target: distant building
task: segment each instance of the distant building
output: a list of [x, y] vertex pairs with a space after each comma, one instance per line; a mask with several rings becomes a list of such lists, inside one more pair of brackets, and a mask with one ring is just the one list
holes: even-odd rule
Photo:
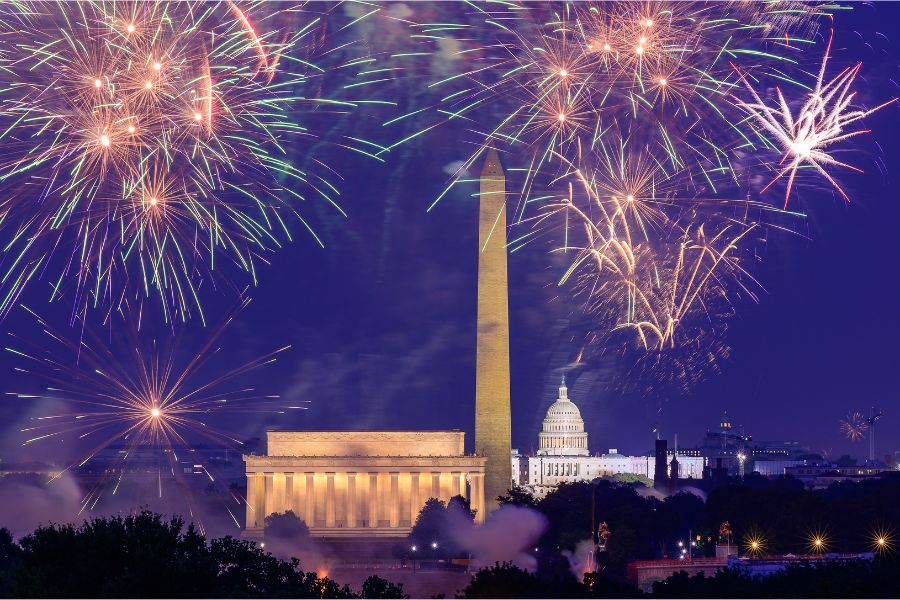
[[[708, 430], [700, 444], [696, 447], [679, 450], [679, 462], [682, 455], [704, 457], [708, 465], [713, 465], [724, 470], [726, 474], [736, 475], [740, 473], [739, 455], [745, 456], [745, 468], [768, 476], [783, 475], [783, 468], [790, 464], [777, 464], [777, 461], [796, 461], [800, 463], [809, 458], [810, 449], [796, 441], [755, 441], [752, 435], [745, 435], [740, 427], [736, 427], [726, 411], [716, 428]], [[776, 461], [776, 464], [761, 465], [757, 470], [756, 464], [765, 461]]]
[[630, 582], [645, 593], [651, 592], [653, 583], [662, 581], [682, 571], [692, 576], [702, 573], [707, 577], [713, 577], [717, 571], [725, 569], [738, 569], [754, 576], [764, 577], [783, 570], [790, 565], [816, 565], [828, 563], [845, 563], [864, 560], [871, 561], [875, 556], [871, 552], [856, 554], [830, 554], [767, 556], [756, 558], [744, 556], [720, 556], [707, 558], [646, 560], [634, 561], [628, 564], [627, 575]]
[[826, 564], [841, 564], [860, 561], [872, 561], [875, 553], [869, 552], [853, 554], [839, 554], [835, 553], [800, 555], [768, 556], [759, 557], [739, 556], [732, 556], [728, 558], [728, 568], [733, 569], [738, 569], [752, 576], [767, 576], [784, 570], [789, 566], [821, 565]]
[[529, 479], [527, 470], [528, 466], [527, 460], [523, 460], [523, 456], [519, 453], [518, 449], [511, 449], [511, 456], [512, 485], [516, 487], [520, 486]]
[[775, 477], [785, 475], [788, 468], [792, 468], [805, 465], [809, 462], [805, 460], [757, 460], [753, 462], [752, 471], [761, 475], [768, 477]]
[[813, 463], [786, 468], [784, 473], [798, 479], [810, 488], [825, 488], [837, 481], [859, 481], [878, 478], [894, 470], [887, 467], [859, 466], [841, 467], [828, 463]]
[[[540, 498], [561, 483], [592, 480], [598, 477], [608, 477], [623, 474], [633, 475], [651, 480], [657, 477], [656, 458], [652, 456], [625, 456], [612, 449], [607, 454], [591, 455], [589, 451], [588, 437], [580, 411], [568, 396], [568, 389], [563, 378], [556, 401], [548, 408], [539, 437], [539, 449], [535, 456], [524, 457], [514, 453], [512, 457], [513, 472], [521, 471], [519, 485], [525, 486]], [[675, 477], [701, 479], [705, 460], [698, 456], [684, 456], [679, 453], [675, 462]], [[668, 453], [663, 440], [662, 471], [665, 481], [664, 492], [668, 490], [670, 460], [675, 458], [674, 453]]]
[[707, 577], [713, 577], [717, 571], [727, 568], [728, 562], [726, 558], [714, 557], [708, 558], [704, 557], [691, 560], [679, 559], [644, 560], [630, 562], [627, 567], [627, 578], [634, 586], [646, 593], [651, 592], [653, 583], [660, 582], [682, 571], [692, 577], [702, 573]]
[[900, 450], [894, 452], [886, 457], [886, 462], [889, 466], [895, 470], [900, 470]]
[[667, 441], [663, 439], [658, 439], [655, 441], [654, 470], [654, 487], [659, 490], [665, 491], [668, 486], [667, 461]]

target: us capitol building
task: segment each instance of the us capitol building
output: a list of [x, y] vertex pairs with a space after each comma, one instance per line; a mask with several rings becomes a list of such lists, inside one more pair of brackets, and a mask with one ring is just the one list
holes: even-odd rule
[[[527, 489], [537, 497], [542, 497], [561, 483], [590, 480], [597, 478], [626, 474], [637, 476], [649, 482], [654, 480], [656, 456], [625, 456], [612, 449], [607, 454], [591, 455], [588, 446], [588, 435], [584, 428], [584, 421], [576, 404], [569, 398], [565, 378], [563, 378], [556, 401], [548, 408], [539, 437], [539, 448], [535, 456], [522, 456], [512, 450], [512, 462], [513, 484]], [[680, 454], [675, 450], [672, 455], [678, 465], [676, 469], [668, 468], [668, 476], [677, 475], [678, 479], [702, 478], [705, 457]]]

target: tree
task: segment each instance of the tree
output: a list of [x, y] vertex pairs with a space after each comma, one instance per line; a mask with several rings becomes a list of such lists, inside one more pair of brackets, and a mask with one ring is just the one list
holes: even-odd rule
[[641, 591], [628, 583], [608, 578], [595, 573], [586, 573], [583, 582], [589, 598], [637, 598], [643, 595]]
[[537, 501], [531, 493], [527, 489], [517, 486], [512, 487], [505, 496], [498, 496], [498, 500], [501, 505], [523, 506], [533, 508], [537, 506]]
[[457, 541], [457, 534], [461, 528], [471, 526], [475, 520], [467, 499], [455, 495], [446, 505], [443, 501], [433, 498], [428, 499], [418, 515], [407, 539], [407, 547], [398, 548], [397, 554], [401, 557], [424, 559], [444, 559], [465, 557], [466, 553], [461, 548]]
[[23, 597], [259, 597], [348, 598], [353, 596], [348, 587], [300, 570], [298, 560], [283, 561], [257, 547], [254, 543], [229, 537], [213, 540], [208, 546], [202, 535], [178, 517], [165, 521], [160, 515], [145, 511], [139, 514], [125, 517], [97, 518], [79, 525], [53, 525], [41, 528], [22, 539], [18, 563], [12, 570], [11, 595]]
[[267, 540], [271, 539], [299, 541], [308, 540], [310, 535], [309, 530], [305, 522], [295, 515], [293, 511], [289, 510], [284, 513], [274, 513], [265, 517], [264, 534]]
[[645, 475], [628, 473], [618, 473], [613, 475], [613, 479], [621, 483], [632, 484], [638, 483], [648, 488], [653, 486], [653, 480], [646, 476]]
[[0, 528], [0, 597], [5, 598], [11, 596], [12, 577], [19, 564], [20, 547], [14, 541], [9, 531], [4, 528]]
[[536, 580], [534, 576], [523, 569], [508, 563], [504, 563], [480, 570], [473, 576], [469, 584], [462, 590], [463, 598], [528, 598], [533, 597]]
[[304, 554], [312, 550], [313, 541], [306, 523], [298, 517], [291, 510], [284, 513], [273, 513], [265, 518], [264, 534], [267, 550], [279, 558], [288, 559], [293, 557], [304, 558]]
[[410, 597], [404, 594], [402, 584], [395, 584], [376, 575], [370, 575], [363, 583], [361, 590], [361, 598], [372, 599], [376, 598], [383, 599], [403, 599]]
[[165, 522], [160, 515], [144, 512], [137, 515], [87, 521], [79, 527], [71, 525], [53, 525], [39, 528], [21, 540], [21, 564], [13, 578], [13, 594], [27, 597], [142, 596], [170, 597], [203, 596], [208, 592], [210, 578], [215, 578], [215, 565], [209, 560], [204, 539], [191, 525], [183, 532], [184, 524], [178, 517]]
[[653, 583], [653, 597], [663, 598], [893, 598], [900, 596], [900, 587], [896, 575], [898, 565], [895, 559], [873, 561], [860, 560], [848, 562], [830, 562], [818, 565], [795, 565], [764, 577], [754, 577], [739, 569], [724, 569], [709, 577], [701, 574], [691, 577], [682, 571], [662, 581]]
[[588, 598], [587, 588], [573, 578], [567, 579], [545, 579], [509, 563], [498, 563], [491, 567], [482, 569], [475, 573], [468, 586], [462, 590], [462, 598]]
[[251, 542], [243, 540], [237, 540], [229, 536], [221, 539], [213, 540], [209, 548], [212, 561], [218, 568], [218, 575], [215, 579], [213, 597], [322, 598], [352, 598], [353, 594], [346, 585], [342, 587], [328, 578], [320, 578], [310, 572], [305, 573], [299, 569], [299, 561], [295, 558], [288, 561], [281, 560], [269, 553], [264, 552]]
[[857, 465], [857, 461], [858, 460], [847, 454], [844, 454], [837, 458], [835, 461], [836, 466], [841, 467], [852, 467]]

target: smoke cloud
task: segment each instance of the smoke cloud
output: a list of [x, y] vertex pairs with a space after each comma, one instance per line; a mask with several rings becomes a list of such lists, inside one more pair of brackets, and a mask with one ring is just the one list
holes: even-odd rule
[[455, 540], [463, 548], [478, 562], [485, 565], [490, 565], [496, 562], [510, 562], [522, 568], [533, 571], [537, 568], [537, 560], [530, 552], [548, 526], [546, 517], [541, 513], [530, 508], [506, 505], [491, 514], [483, 525], [475, 526], [470, 523], [463, 523], [453, 529]]

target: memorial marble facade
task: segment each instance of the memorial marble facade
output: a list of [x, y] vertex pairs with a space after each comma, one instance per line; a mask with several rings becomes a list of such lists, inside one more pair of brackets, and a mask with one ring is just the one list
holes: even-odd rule
[[457, 494], [468, 498], [479, 522], [483, 521], [485, 509], [484, 484], [485, 458], [464, 454], [464, 433], [459, 431], [269, 431], [267, 435], [267, 455], [245, 455], [247, 481], [246, 536], [261, 537], [266, 516], [291, 510], [308, 525], [312, 535], [320, 537], [398, 537], [407, 535], [421, 508], [430, 497], [446, 501]]

